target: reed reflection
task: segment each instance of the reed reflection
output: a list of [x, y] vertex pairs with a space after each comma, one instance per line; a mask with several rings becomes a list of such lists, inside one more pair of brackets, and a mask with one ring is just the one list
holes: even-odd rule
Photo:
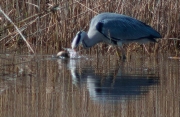
[[94, 65], [88, 63], [89, 60], [83, 59], [70, 59], [68, 60], [58, 60], [59, 66], [60, 67], [66, 65], [66, 66], [71, 72], [70, 71], [72, 78], [73, 84], [82, 88], [86, 87], [89, 93], [90, 98], [95, 101], [114, 101], [132, 99], [137, 99], [141, 98], [149, 92], [149, 91], [154, 89], [158, 85], [159, 81], [159, 77], [156, 76], [151, 74], [130, 74], [123, 72], [124, 67], [122, 66], [118, 66], [118, 65], [110, 67], [106, 73], [97, 73], [98, 69], [103, 69], [92, 66]]

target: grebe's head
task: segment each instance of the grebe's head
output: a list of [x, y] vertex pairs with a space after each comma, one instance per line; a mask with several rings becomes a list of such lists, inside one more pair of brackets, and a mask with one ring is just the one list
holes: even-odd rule
[[72, 49], [76, 49], [79, 45], [80, 43], [81, 45], [84, 38], [86, 34], [87, 35], [85, 31], [79, 31], [76, 35], [71, 44]]

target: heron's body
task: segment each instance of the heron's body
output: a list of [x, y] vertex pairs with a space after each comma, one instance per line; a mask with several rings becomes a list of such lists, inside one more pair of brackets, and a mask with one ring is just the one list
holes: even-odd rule
[[77, 47], [81, 41], [85, 49], [91, 47], [100, 42], [105, 42], [114, 45], [122, 46], [122, 44], [124, 44], [132, 42], [146, 43], [147, 42], [156, 42], [155, 38], [161, 38], [161, 35], [155, 30], [148, 25], [147, 25], [144, 23], [131, 17], [115, 13], [101, 13], [93, 18], [91, 21], [88, 33], [84, 32], [85, 31], [78, 32], [72, 43], [72, 47], [73, 49]]

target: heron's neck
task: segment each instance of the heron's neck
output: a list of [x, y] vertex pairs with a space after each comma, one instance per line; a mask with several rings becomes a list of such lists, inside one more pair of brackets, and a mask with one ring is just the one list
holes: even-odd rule
[[102, 36], [98, 34], [96, 33], [98, 32], [95, 32], [91, 31], [91, 33], [87, 33], [82, 41], [84, 49], [85, 48], [89, 48], [102, 41]]

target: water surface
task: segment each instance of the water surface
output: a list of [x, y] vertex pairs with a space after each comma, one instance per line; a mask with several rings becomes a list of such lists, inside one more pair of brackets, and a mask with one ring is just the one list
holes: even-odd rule
[[134, 53], [131, 58], [123, 63], [113, 56], [108, 55], [104, 56], [88, 56], [76, 59], [62, 59], [52, 58], [52, 55], [38, 55], [34, 56], [22, 55], [0, 54], [0, 105], [1, 107], [0, 112], [2, 117], [13, 116], [29, 116], [38, 117], [42, 116], [44, 117], [48, 116], [67, 117], [98, 117], [139, 116], [150, 116], [155, 117], [164, 116], [162, 117], [168, 116], [179, 117], [179, 95], [180, 95], [179, 91], [180, 87], [179, 83], [180, 67], [180, 61], [168, 58], [167, 54], [163, 54], [156, 57], [141, 57]]

